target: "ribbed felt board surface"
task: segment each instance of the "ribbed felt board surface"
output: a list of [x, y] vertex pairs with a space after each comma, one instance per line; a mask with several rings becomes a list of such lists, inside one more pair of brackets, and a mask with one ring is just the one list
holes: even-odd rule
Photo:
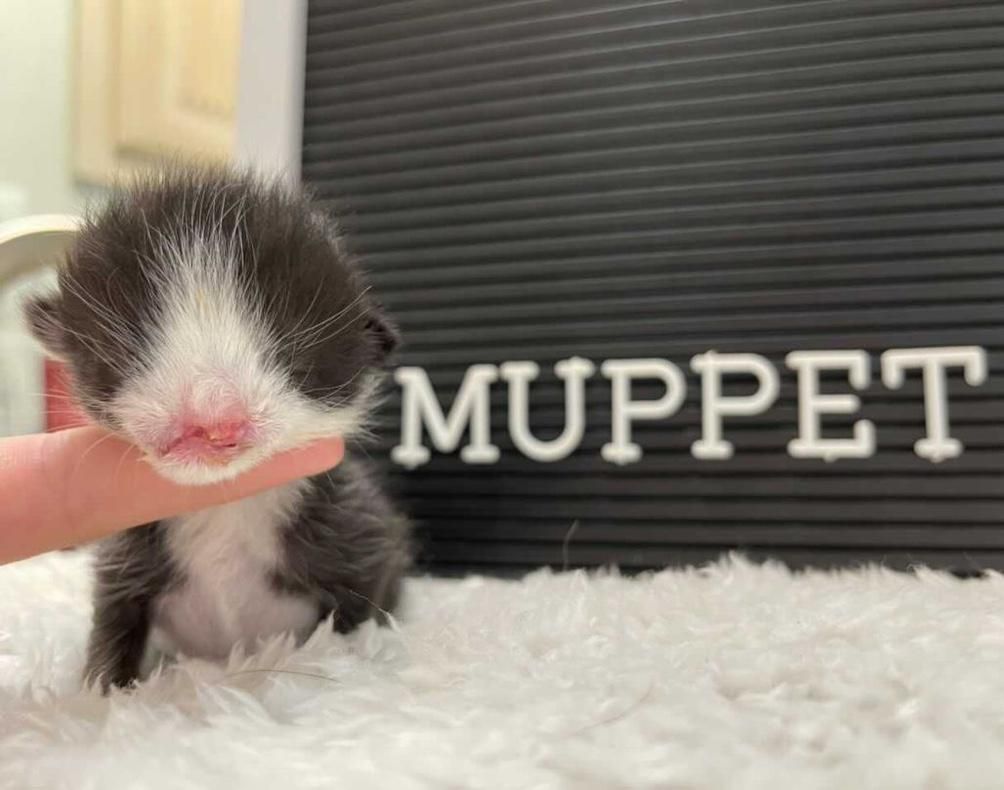
[[[577, 356], [596, 365], [585, 384], [584, 435], [567, 457], [541, 462], [513, 445], [507, 380], [490, 383], [490, 442], [500, 450], [496, 463], [469, 463], [432, 445], [427, 425], [418, 425], [431, 459], [410, 469], [392, 463], [393, 477], [428, 540], [425, 558], [439, 569], [511, 570], [542, 563], [649, 565], [705, 559], [736, 545], [796, 562], [836, 563], [866, 559], [962, 566], [1004, 563], [1004, 3], [912, 0], [649, 0], [334, 0], [309, 4], [303, 154], [303, 178], [332, 203], [406, 339], [400, 365], [424, 370], [446, 415], [470, 366], [532, 360], [542, 372], [529, 389], [529, 429], [538, 441], [553, 440], [566, 425], [565, 390], [554, 363]], [[800, 435], [797, 372], [785, 364], [789, 352], [841, 349], [867, 352], [856, 390], [847, 369], [820, 373], [820, 392], [860, 396], [857, 413], [821, 417], [821, 438], [850, 440], [856, 420], [872, 421], [875, 448], [869, 457], [795, 457], [788, 443]], [[709, 352], [763, 356], [780, 377], [779, 394], [760, 414], [723, 417], [722, 437], [735, 447], [728, 459], [696, 458], [690, 447], [702, 437], [704, 379], [689, 361]], [[612, 381], [600, 371], [604, 361], [666, 359], [682, 374], [685, 398], [668, 417], [632, 419], [632, 439], [643, 455], [632, 463], [613, 463], [600, 452], [612, 435]], [[949, 435], [964, 444], [957, 456], [935, 463], [914, 447], [928, 432], [922, 371], [910, 367], [901, 386], [883, 383], [883, 351], [961, 346], [984, 358], [989, 375], [959, 363], [946, 369]], [[382, 456], [401, 440], [402, 386], [395, 385], [381, 417]], [[629, 400], [671, 404], [666, 381], [639, 377], [628, 389]], [[723, 376], [723, 398], [753, 396], [766, 385], [749, 374]]]

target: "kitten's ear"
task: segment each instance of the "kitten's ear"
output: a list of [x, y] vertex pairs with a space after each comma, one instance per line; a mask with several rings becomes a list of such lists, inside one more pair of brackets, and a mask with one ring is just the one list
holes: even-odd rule
[[24, 305], [24, 313], [30, 332], [42, 345], [51, 356], [60, 359], [65, 356], [66, 348], [66, 334], [59, 317], [59, 295], [31, 297]]
[[367, 317], [366, 329], [373, 339], [379, 356], [378, 363], [383, 364], [398, 347], [400, 340], [398, 330], [378, 306], [372, 306]]

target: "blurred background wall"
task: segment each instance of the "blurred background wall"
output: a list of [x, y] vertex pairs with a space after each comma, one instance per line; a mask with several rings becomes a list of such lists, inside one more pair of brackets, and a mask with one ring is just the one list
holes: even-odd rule
[[78, 180], [73, 174], [71, 125], [73, 80], [71, 71], [75, 10], [72, 0], [5, 0], [2, 7], [3, 20], [0, 29], [0, 102], [3, 120], [0, 124], [0, 221], [28, 214], [78, 211], [93, 190]]

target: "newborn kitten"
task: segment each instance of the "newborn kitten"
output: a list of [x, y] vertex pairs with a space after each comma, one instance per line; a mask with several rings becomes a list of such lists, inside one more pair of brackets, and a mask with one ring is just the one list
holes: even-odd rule
[[[287, 188], [226, 171], [182, 170], [141, 182], [112, 199], [103, 211], [86, 221], [59, 274], [58, 293], [31, 300], [25, 308], [33, 334], [70, 370], [76, 397], [92, 419], [144, 449], [157, 472], [181, 484], [205, 484], [230, 479], [276, 453], [323, 437], [351, 437], [361, 431], [396, 335], [329, 221], [304, 197]], [[366, 463], [351, 456], [332, 472], [288, 484], [240, 501], [134, 528], [102, 542], [97, 556], [93, 628], [87, 653], [85, 679], [106, 689], [135, 682], [150, 639], [165, 650], [223, 660], [238, 642], [253, 647], [256, 638], [289, 631], [301, 640], [332, 613], [336, 630], [347, 632], [378, 611], [392, 609], [410, 559], [407, 520], [393, 507]]]

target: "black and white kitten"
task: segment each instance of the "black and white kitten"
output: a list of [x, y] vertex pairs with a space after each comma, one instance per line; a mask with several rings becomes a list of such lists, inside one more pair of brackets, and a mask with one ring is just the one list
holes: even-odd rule
[[[362, 429], [396, 335], [326, 217], [299, 192], [230, 171], [180, 170], [141, 182], [112, 199], [105, 209], [85, 222], [59, 274], [58, 293], [35, 298], [25, 307], [31, 329], [52, 355], [67, 362], [77, 399], [93, 419], [142, 448], [161, 475], [184, 484], [206, 484], [229, 479], [276, 453], [325, 436], [353, 437]], [[347, 632], [377, 611], [392, 609], [410, 559], [408, 523], [388, 499], [366, 463], [350, 456], [335, 470], [226, 505], [137, 527], [102, 542], [97, 552], [93, 626], [84, 677], [105, 689], [136, 681], [148, 644], [190, 656], [225, 659], [234, 645], [279, 632], [292, 632], [301, 640], [332, 612], [336, 629]]]

